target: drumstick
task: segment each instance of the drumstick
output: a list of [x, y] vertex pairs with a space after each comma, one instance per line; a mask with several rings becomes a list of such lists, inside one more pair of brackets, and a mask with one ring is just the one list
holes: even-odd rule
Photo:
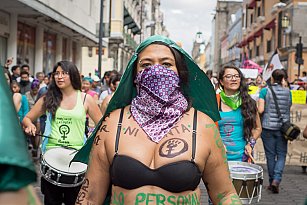
[[76, 149], [71, 146], [60, 146], [67, 149], [72, 149], [76, 150], [71, 153], [68, 155], [72, 155], [79, 151], [79, 150]]
[[72, 155], [78, 152], [78, 150], [76, 150], [71, 153], [69, 154]]
[[255, 159], [253, 157], [251, 153], [248, 153], [248, 154], [250, 158], [253, 162], [254, 163], [255, 163]]
[[[35, 136], [41, 136], [41, 137], [45, 135], [39, 133], [35, 133], [34, 137]], [[30, 136], [34, 136], [32, 134], [24, 132], [25, 135]]]
[[[45, 135], [39, 133], [35, 133], [35, 137], [36, 136], [44, 137], [50, 139], [55, 139], [55, 138], [47, 136], [43, 136]], [[23, 132], [26, 134], [24, 135], [31, 136], [33, 135]]]
[[55, 139], [55, 138], [47, 136], [41, 135], [37, 135], [39, 136], [50, 139]]

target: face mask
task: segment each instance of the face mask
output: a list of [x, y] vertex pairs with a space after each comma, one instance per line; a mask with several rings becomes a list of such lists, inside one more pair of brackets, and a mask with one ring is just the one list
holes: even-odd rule
[[188, 105], [187, 101], [180, 91], [179, 83], [180, 81], [178, 74], [172, 70], [160, 65], [154, 65], [146, 68], [137, 74], [135, 81], [138, 94], [132, 101], [131, 106], [131, 112], [134, 118], [139, 125], [145, 132], [151, 140], [158, 143], [169, 131], [187, 109]]
[[30, 83], [28, 82], [30, 81], [25, 80], [20, 80], [20, 85], [25, 86]]

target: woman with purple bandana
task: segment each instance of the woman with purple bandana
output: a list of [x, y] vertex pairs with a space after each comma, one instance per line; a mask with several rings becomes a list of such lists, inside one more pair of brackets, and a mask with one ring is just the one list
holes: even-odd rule
[[[140, 44], [130, 61], [120, 83], [109, 104], [105, 114], [87, 143], [76, 156], [74, 161], [89, 162], [89, 168], [77, 199], [76, 204], [107, 204], [201, 204], [201, 195], [199, 185], [201, 178], [206, 185], [210, 196], [214, 204], [241, 204], [229, 175], [225, 150], [217, 128], [214, 121], [220, 120], [214, 90], [210, 81], [192, 60], [189, 55], [168, 38], [160, 36], [152, 36]], [[91, 149], [91, 157], [87, 156]]]

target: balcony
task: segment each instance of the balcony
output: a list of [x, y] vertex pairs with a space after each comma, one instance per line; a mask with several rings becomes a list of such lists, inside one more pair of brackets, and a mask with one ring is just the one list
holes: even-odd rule
[[135, 36], [135, 34], [139, 34], [141, 32], [140, 27], [140, 25], [138, 23], [136, 18], [133, 18], [132, 12], [131, 14], [125, 6], [124, 8], [124, 26], [127, 26], [129, 30], [130, 28], [132, 32]]

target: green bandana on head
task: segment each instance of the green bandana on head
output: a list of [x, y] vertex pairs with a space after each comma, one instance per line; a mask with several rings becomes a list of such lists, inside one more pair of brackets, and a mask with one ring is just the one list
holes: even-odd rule
[[229, 96], [226, 95], [224, 91], [222, 91], [220, 92], [221, 100], [233, 110], [237, 110], [241, 105], [242, 103], [242, 99], [239, 94], [241, 93], [239, 92], [236, 93], [236, 94]]
[[88, 160], [94, 138], [102, 122], [107, 115], [113, 111], [131, 104], [132, 99], [137, 95], [136, 87], [134, 85], [134, 66], [140, 52], [145, 48], [151, 44], [155, 42], [161, 42], [177, 50], [183, 55], [187, 65], [189, 73], [189, 80], [188, 85], [183, 88], [185, 96], [188, 96], [192, 103], [192, 107], [206, 114], [214, 121], [220, 120], [220, 116], [217, 108], [216, 95], [213, 87], [210, 81], [203, 71], [199, 68], [188, 54], [173, 41], [166, 37], [158, 35], [156, 35], [148, 38], [143, 42], [139, 45], [134, 54], [131, 58], [124, 73], [122, 77], [119, 85], [111, 100], [103, 117], [98, 124], [90, 137], [80, 151], [74, 157], [73, 161], [77, 161], [85, 163], [88, 163]]

